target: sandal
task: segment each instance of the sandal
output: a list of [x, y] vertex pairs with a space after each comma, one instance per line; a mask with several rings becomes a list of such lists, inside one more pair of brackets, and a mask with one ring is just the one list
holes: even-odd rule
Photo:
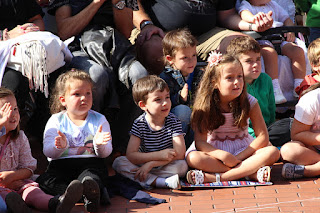
[[287, 179], [293, 179], [302, 178], [304, 173], [304, 168], [306, 168], [302, 165], [297, 165], [289, 163], [285, 163], [282, 168], [282, 176]]
[[[204, 175], [202, 171], [200, 170], [191, 170], [187, 173], [186, 177], [189, 184], [196, 185], [202, 184], [204, 181]], [[192, 178], [192, 173], [196, 174], [195, 175], [195, 183]]]
[[[262, 183], [266, 182], [270, 182], [271, 176], [271, 168], [268, 166], [263, 166], [265, 167], [261, 167], [257, 172], [257, 176], [258, 182]], [[266, 181], [264, 181], [264, 177], [266, 170], [267, 172], [267, 176]]]

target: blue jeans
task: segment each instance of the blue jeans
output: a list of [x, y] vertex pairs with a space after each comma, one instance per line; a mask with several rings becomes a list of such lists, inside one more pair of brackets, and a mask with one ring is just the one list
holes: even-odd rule
[[314, 40], [320, 37], [320, 27], [310, 27], [309, 44], [310, 43]]
[[0, 197], [0, 213], [4, 213], [7, 212], [7, 207], [5, 202], [1, 196]]
[[184, 133], [186, 133], [188, 132], [191, 116], [191, 112], [192, 112], [190, 108], [186, 105], [179, 105], [171, 109], [171, 112], [181, 121], [182, 125], [182, 129]]
[[192, 110], [186, 105], [179, 105], [170, 110], [181, 122], [182, 124], [182, 128], [183, 132], [187, 135], [184, 136], [186, 148], [187, 148], [190, 146], [194, 139], [194, 133], [191, 127], [190, 122], [191, 118], [191, 114]]

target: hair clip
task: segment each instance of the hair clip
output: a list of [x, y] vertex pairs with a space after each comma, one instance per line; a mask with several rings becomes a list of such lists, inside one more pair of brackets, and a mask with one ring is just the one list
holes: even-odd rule
[[215, 66], [219, 64], [219, 63], [222, 59], [222, 55], [219, 51], [218, 53], [215, 49], [215, 51], [211, 51], [209, 54], [209, 56], [207, 60], [208, 63], [210, 67], [214, 65], [215, 65]]

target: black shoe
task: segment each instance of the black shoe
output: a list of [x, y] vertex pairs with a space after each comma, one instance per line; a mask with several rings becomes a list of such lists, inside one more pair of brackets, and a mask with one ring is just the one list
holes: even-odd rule
[[78, 180], [73, 180], [69, 185], [66, 190], [64, 194], [58, 197], [58, 196], [55, 197], [49, 200], [49, 210], [50, 212], [63, 213], [69, 213], [77, 202], [82, 198], [83, 191], [83, 187], [82, 183]]
[[31, 210], [24, 201], [20, 195], [15, 192], [11, 192], [6, 195], [5, 200], [7, 207], [7, 209], [8, 213], [29, 213], [33, 212]]
[[102, 191], [101, 189], [101, 194], [100, 203], [104, 205], [107, 205], [111, 203], [109, 194], [106, 187], [103, 187]]
[[98, 212], [100, 204], [100, 189], [98, 183], [92, 178], [88, 176], [86, 176], [82, 181], [83, 187], [84, 203], [85, 207], [88, 212]]

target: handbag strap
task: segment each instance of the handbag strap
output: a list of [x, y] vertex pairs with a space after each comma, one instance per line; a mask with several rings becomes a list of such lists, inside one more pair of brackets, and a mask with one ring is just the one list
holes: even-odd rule
[[2, 148], [1, 151], [0, 158], [0, 162], [4, 154], [4, 152], [7, 146], [10, 139], [10, 135], [9, 133], [6, 139], [5, 143]]

